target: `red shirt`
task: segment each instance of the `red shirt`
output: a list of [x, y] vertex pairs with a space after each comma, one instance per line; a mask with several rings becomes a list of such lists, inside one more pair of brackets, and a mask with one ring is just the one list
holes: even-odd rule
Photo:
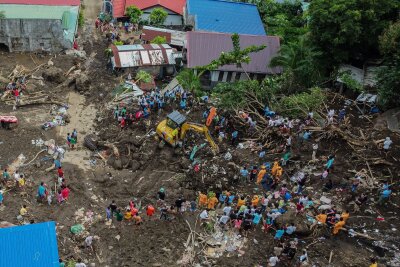
[[58, 175], [59, 177], [63, 177], [63, 173], [62, 169], [58, 169]]
[[61, 191], [61, 193], [64, 199], [68, 199], [70, 191], [67, 187], [65, 188]]
[[155, 210], [153, 206], [151, 205], [150, 204], [147, 208], [147, 214], [148, 216], [152, 216], [154, 214]]
[[14, 94], [16, 98], [17, 97], [19, 96], [19, 90], [14, 90]]

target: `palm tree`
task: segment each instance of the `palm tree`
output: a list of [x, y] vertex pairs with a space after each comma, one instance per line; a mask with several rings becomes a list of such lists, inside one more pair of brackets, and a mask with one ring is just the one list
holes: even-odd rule
[[189, 69], [183, 69], [176, 77], [179, 83], [182, 87], [187, 89], [195, 96], [196, 96], [201, 93], [201, 85], [199, 76], [195, 74], [193, 70]]
[[292, 73], [295, 81], [299, 83], [300, 86], [309, 87], [319, 78], [320, 74], [318, 70], [318, 65], [316, 60], [322, 53], [318, 51], [313, 47], [309, 45], [304, 37], [300, 37], [297, 42], [291, 42], [282, 46], [279, 52], [279, 55], [273, 58], [270, 63], [270, 67], [283, 67], [284, 71]]

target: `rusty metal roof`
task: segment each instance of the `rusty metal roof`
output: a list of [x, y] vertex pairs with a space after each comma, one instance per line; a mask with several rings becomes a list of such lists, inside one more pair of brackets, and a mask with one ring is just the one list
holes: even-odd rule
[[[207, 65], [213, 60], [219, 57], [222, 52], [229, 52], [233, 50], [233, 46], [231, 38], [231, 34], [206, 32], [188, 32], [187, 35], [187, 66], [190, 68]], [[251, 60], [250, 64], [243, 64], [243, 69], [247, 72], [251, 73], [272, 74], [282, 73], [282, 69], [278, 67], [274, 68], [269, 67], [269, 64], [272, 58], [276, 56], [280, 48], [280, 42], [279, 37], [275, 36], [247, 35], [240, 35], [240, 44], [242, 49], [254, 45], [266, 45], [266, 48], [256, 53], [250, 54]], [[233, 65], [226, 65], [219, 68], [217, 70], [228, 71], [236, 71], [243, 72], [243, 70]]]

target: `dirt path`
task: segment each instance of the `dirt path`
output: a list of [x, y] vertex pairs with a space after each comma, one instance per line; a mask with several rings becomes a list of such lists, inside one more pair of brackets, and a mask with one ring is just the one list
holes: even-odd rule
[[84, 0], [83, 5], [84, 3], [85, 8], [84, 11], [84, 15], [85, 19], [94, 21], [100, 13], [103, 1], [97, 0]]
[[94, 122], [96, 111], [94, 105], [85, 105], [85, 97], [75, 92], [70, 92], [68, 95], [68, 102], [70, 106], [67, 112], [71, 115], [70, 123], [63, 127], [59, 127], [59, 131], [58, 133], [61, 137], [65, 139], [68, 133], [72, 133], [73, 129], [77, 129], [78, 133], [78, 138], [77, 149], [67, 151], [64, 161], [68, 163], [73, 164], [77, 166], [86, 171], [90, 169], [89, 158], [91, 152], [83, 147], [83, 137], [88, 133], [94, 131]]

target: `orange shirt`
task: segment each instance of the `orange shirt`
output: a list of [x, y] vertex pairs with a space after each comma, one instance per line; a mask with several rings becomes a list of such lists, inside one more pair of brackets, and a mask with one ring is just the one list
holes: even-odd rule
[[326, 223], [327, 215], [325, 214], [318, 214], [316, 217], [317, 221], [325, 224]]
[[245, 204], [245, 200], [239, 199], [238, 198], [237, 206], [240, 207]]

